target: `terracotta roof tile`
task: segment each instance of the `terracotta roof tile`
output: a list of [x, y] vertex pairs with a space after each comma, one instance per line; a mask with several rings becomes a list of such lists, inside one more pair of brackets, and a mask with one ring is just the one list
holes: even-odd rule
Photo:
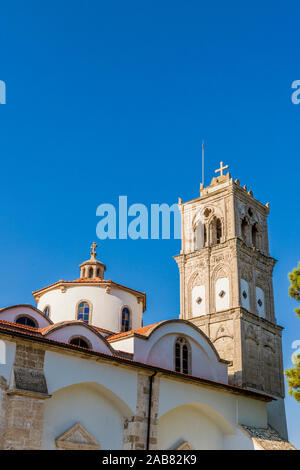
[[[140, 367], [146, 367], [147, 369], [159, 371], [166, 374], [201, 383], [205, 385], [222, 388], [233, 393], [239, 393], [258, 398], [262, 400], [270, 401], [274, 398], [264, 393], [254, 391], [205, 378], [182, 373], [149, 364], [124, 357], [124, 353], [120, 356], [116, 350], [115, 355], [111, 355], [104, 353], [91, 350], [52, 339], [46, 338], [44, 336], [40, 330], [44, 330], [8, 322], [4, 320], [0, 320], [0, 327], [3, 332], [8, 331], [12, 333], [21, 334], [25, 337], [27, 336], [46, 343], [70, 349], [77, 349], [90, 355], [99, 357], [103, 357], [111, 360], [129, 364]], [[149, 331], [151, 327], [154, 327], [162, 322], [161, 322], [143, 327], [136, 330], [142, 330]], [[60, 322], [64, 324], [69, 322]]]
[[160, 322], [142, 327], [124, 332], [116, 334], [114, 334], [108, 338], [109, 341], [124, 338], [133, 334], [135, 334], [143, 336], [147, 336], [147, 333], [150, 333], [150, 330], [154, 329], [156, 326], [160, 324], [165, 322], [166, 321], [162, 321]]
[[89, 326], [91, 326], [95, 329], [101, 333], [106, 334], [110, 336], [115, 335], [116, 333], [106, 329], [92, 325]]
[[97, 277], [93, 278], [79, 278], [73, 281], [64, 281], [67, 282], [98, 282], [102, 282], [106, 283], [109, 282], [109, 283], [113, 281], [111, 280], [105, 280], [101, 278]]
[[[2, 324], [13, 329], [22, 330], [34, 333], [38, 336], [43, 336], [47, 334], [50, 330], [59, 325], [67, 324], [71, 322], [69, 321], [63, 321], [53, 324], [49, 325], [45, 327], [41, 328], [32, 327], [7, 321], [5, 320], [0, 320], [0, 325]], [[98, 332], [106, 334], [114, 335], [115, 333], [105, 329], [91, 325], [88, 325], [94, 329]], [[72, 322], [77, 322], [80, 324], [84, 323], [83, 320], [72, 320]]]

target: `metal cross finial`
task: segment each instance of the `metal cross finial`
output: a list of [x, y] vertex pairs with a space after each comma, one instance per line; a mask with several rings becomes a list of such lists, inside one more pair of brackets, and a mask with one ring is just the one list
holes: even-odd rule
[[95, 258], [97, 254], [96, 251], [96, 247], [98, 246], [94, 241], [93, 244], [91, 246], [91, 257], [94, 258]]
[[224, 166], [223, 167], [223, 163], [221, 160], [220, 164], [220, 168], [216, 170], [215, 169], [215, 173], [219, 173], [220, 171], [220, 176], [223, 176], [223, 171], [229, 168], [229, 166], [228, 165]]

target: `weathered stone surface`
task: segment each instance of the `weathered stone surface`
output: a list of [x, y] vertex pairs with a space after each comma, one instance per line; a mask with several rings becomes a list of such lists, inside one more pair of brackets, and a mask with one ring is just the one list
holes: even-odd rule
[[[146, 375], [138, 374], [138, 396], [137, 401], [136, 414], [133, 416], [124, 420], [124, 433], [123, 442], [124, 440], [123, 448], [127, 450], [141, 450], [146, 449], [147, 441], [148, 414], [149, 406], [149, 400], [150, 388], [149, 386], [150, 376]], [[154, 376], [152, 386], [151, 414], [150, 427], [149, 449], [157, 449], [157, 436], [158, 422], [157, 417], [158, 413], [159, 393], [159, 378]]]
[[44, 394], [48, 394], [47, 386], [46, 381], [44, 374], [42, 370], [33, 369], [29, 369], [24, 367], [13, 367], [12, 373], [12, 377], [10, 387], [14, 390], [24, 390]]
[[[180, 273], [180, 300], [181, 310], [180, 317], [194, 323], [204, 331], [211, 340], [222, 358], [232, 362], [228, 369], [230, 383], [235, 385], [254, 388], [282, 398], [284, 393], [281, 341], [281, 328], [276, 325], [274, 306], [272, 274], [276, 261], [270, 257], [267, 224], [268, 208], [254, 199], [253, 195], [232, 180], [228, 174], [214, 179], [210, 186], [201, 189], [201, 197], [180, 205], [182, 217], [182, 247], [180, 255], [175, 257]], [[229, 306], [220, 312], [216, 307], [217, 299], [216, 286], [217, 281], [226, 278], [229, 282]], [[205, 313], [201, 316], [194, 316], [192, 290], [198, 286], [205, 290]], [[265, 319], [259, 316], [256, 294], [257, 287], [264, 292]], [[247, 298], [249, 309], [244, 308], [241, 285], [243, 279], [249, 287]], [[205, 227], [205, 237], [197, 241], [197, 226]], [[220, 221], [221, 232], [219, 240], [216, 239], [215, 219]]]
[[8, 387], [2, 389], [1, 412], [1, 428], [2, 428], [0, 445], [2, 449], [40, 449], [43, 430], [44, 406], [44, 398], [48, 397], [47, 386], [43, 371], [45, 350], [33, 347], [31, 344], [17, 343], [14, 364], [12, 370], [10, 383]]

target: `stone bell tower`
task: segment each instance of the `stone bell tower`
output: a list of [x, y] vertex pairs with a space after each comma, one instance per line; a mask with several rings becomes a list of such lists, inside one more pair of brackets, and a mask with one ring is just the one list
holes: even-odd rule
[[269, 254], [267, 219], [269, 211], [269, 204], [264, 205], [254, 198], [252, 192], [245, 187], [241, 187], [239, 180], [233, 181], [229, 173], [223, 174], [228, 167], [221, 162], [220, 169], [216, 171], [219, 175], [213, 179], [208, 187], [200, 186], [200, 197], [184, 203], [179, 200], [182, 222], [182, 246], [180, 254], [175, 257], [180, 273], [181, 318], [189, 320], [203, 330], [211, 340], [222, 358], [231, 361], [228, 371], [230, 384], [251, 388], [273, 395], [277, 400], [270, 405], [269, 423], [287, 438], [283, 398], [284, 390], [281, 337], [282, 327], [277, 325], [274, 308], [272, 273], [276, 261]]

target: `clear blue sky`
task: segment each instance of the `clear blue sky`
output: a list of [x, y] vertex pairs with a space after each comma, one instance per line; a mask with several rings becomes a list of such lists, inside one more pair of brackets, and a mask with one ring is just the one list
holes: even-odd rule
[[[269, 220], [271, 255], [279, 260], [274, 276], [276, 314], [279, 323], [285, 327], [283, 339], [285, 366], [291, 366], [292, 341], [300, 338], [300, 321], [293, 312], [296, 303], [289, 299], [287, 274], [299, 261], [299, 201], [300, 107], [291, 103], [291, 82], [300, 78], [299, 45], [299, 6], [297, 2], [185, 1], [62, 1], [12, 1], [1, 4], [1, 49], [0, 78], [7, 84], [7, 105], [0, 105], [1, 165], [1, 235], [0, 254], [1, 306], [20, 303], [33, 303], [31, 291], [58, 280], [78, 278], [78, 264], [88, 258], [89, 245], [96, 237], [96, 207], [103, 202], [116, 203], [119, 195], [128, 195], [128, 203], [175, 203], [179, 195], [184, 201], [197, 197], [201, 175], [200, 151], [202, 138], [206, 143], [206, 174], [208, 183], [221, 159], [230, 165], [232, 175], [253, 190], [254, 196], [264, 203], [270, 201], [271, 210]], [[108, 265], [107, 277], [147, 293], [148, 308], [144, 318], [146, 324], [177, 316], [179, 312], [179, 277], [176, 263], [172, 258], [180, 249], [180, 240], [138, 241], [113, 240], [100, 243], [99, 258]], [[290, 440], [300, 448], [300, 405], [288, 397], [287, 408]]]

